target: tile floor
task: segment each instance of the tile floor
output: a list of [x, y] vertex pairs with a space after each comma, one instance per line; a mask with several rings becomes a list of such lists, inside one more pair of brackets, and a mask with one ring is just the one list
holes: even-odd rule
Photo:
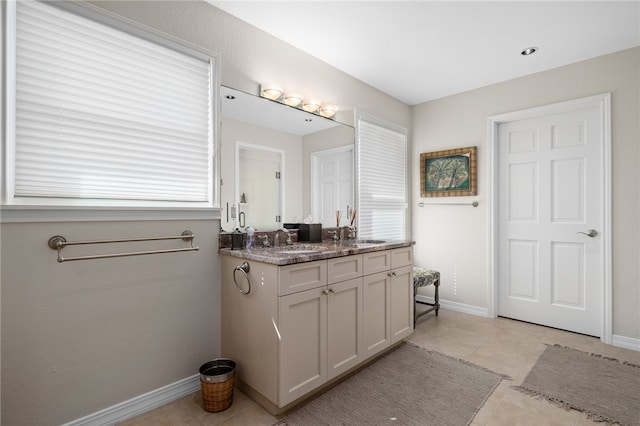
[[[437, 318], [431, 313], [420, 318], [415, 331], [408, 340], [418, 345], [466, 360], [512, 377], [512, 381], [504, 380], [487, 400], [472, 422], [471, 426], [490, 425], [501, 426], [524, 425], [566, 426], [583, 425], [598, 425], [578, 411], [566, 411], [551, 404], [523, 394], [510, 387], [521, 383], [544, 350], [546, 344], [559, 344], [640, 364], [640, 352], [632, 351], [603, 344], [596, 338], [501, 318], [489, 319], [441, 309]], [[271, 425], [278, 420], [236, 389], [232, 406], [223, 412], [209, 413], [203, 410], [199, 392], [180, 399], [122, 423], [123, 426], [164, 425], [170, 426], [209, 425], [229, 426], [234, 425], [252, 426]]]

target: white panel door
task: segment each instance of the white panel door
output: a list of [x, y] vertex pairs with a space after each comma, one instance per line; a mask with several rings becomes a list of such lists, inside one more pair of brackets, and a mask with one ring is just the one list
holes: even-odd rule
[[281, 207], [280, 189], [281, 183], [279, 175], [281, 171], [280, 157], [278, 153], [241, 148], [239, 152], [239, 166], [242, 171], [239, 175], [239, 200], [245, 199], [240, 202], [238, 214], [240, 219], [240, 213], [245, 213], [242, 221], [238, 221], [238, 226], [245, 227], [250, 225], [260, 231], [277, 229], [280, 227], [281, 215], [280, 211]]
[[499, 276], [498, 315], [595, 336], [601, 335], [604, 286], [603, 211], [603, 125], [598, 107], [584, 107], [576, 110], [500, 124], [498, 128], [499, 195], [498, 216], [498, 272]]
[[313, 154], [312, 205], [312, 211], [314, 215], [324, 227], [336, 227], [336, 211], [341, 209], [342, 213], [341, 227], [348, 223], [348, 209], [353, 209], [354, 202], [353, 197], [353, 152], [351, 147], [347, 149], [335, 149], [319, 152]]

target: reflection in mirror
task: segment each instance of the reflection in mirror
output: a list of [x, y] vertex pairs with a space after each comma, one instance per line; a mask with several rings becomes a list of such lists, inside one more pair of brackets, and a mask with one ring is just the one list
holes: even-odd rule
[[281, 185], [284, 180], [282, 174], [282, 161], [285, 151], [263, 146], [246, 144], [237, 141], [235, 145], [235, 158], [237, 163], [235, 167], [235, 194], [239, 194], [238, 199], [238, 227], [242, 229], [250, 226], [259, 230], [272, 230], [280, 227], [280, 218], [284, 209], [284, 192]]
[[[347, 125], [223, 86], [221, 90], [222, 106], [221, 142], [220, 150], [221, 160], [221, 171], [222, 229], [229, 232], [237, 227], [241, 229], [251, 224], [260, 231], [270, 231], [281, 227], [284, 222], [298, 222], [311, 214], [319, 221], [325, 213], [333, 211], [330, 221], [322, 226], [335, 226], [335, 210], [343, 210], [343, 219], [347, 217], [346, 207], [353, 205], [353, 157], [354, 129]], [[311, 157], [341, 146], [350, 153], [350, 181], [340, 183], [344, 187], [349, 187], [351, 191], [342, 191], [342, 196], [333, 201], [336, 191], [327, 192], [328, 185], [323, 185], [315, 178], [311, 178]], [[280, 156], [280, 185], [265, 185], [275, 171], [262, 169], [263, 163], [276, 162], [274, 152]], [[260, 201], [255, 196], [255, 189], [241, 189], [250, 182], [260, 182]], [[267, 206], [275, 200], [279, 200], [278, 214], [273, 215], [273, 206]], [[318, 200], [323, 200], [322, 207], [317, 207]], [[343, 166], [342, 175], [347, 170]], [[255, 160], [263, 161], [256, 165]], [[245, 195], [243, 203], [242, 197], [243, 191]], [[275, 216], [280, 216], [277, 222]]]

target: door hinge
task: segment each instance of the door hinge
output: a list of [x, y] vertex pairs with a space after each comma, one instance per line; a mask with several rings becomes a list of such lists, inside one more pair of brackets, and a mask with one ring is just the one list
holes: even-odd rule
[[278, 171], [275, 172], [275, 177], [276, 179], [280, 179], [281, 177], [281, 173]]
[[276, 217], [276, 221], [278, 224], [281, 220], [281, 217], [282, 216], [278, 215]]

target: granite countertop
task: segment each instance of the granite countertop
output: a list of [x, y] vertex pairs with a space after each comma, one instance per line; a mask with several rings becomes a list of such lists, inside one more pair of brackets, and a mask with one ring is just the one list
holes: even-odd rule
[[220, 249], [219, 252], [222, 255], [230, 256], [273, 264], [278, 265], [283, 265], [314, 261], [351, 255], [375, 251], [379, 251], [411, 246], [415, 243], [409, 240], [395, 241], [357, 240], [354, 241], [346, 240], [335, 242], [332, 241], [319, 243], [297, 243], [292, 245], [275, 247], [234, 250], [228, 248]]

